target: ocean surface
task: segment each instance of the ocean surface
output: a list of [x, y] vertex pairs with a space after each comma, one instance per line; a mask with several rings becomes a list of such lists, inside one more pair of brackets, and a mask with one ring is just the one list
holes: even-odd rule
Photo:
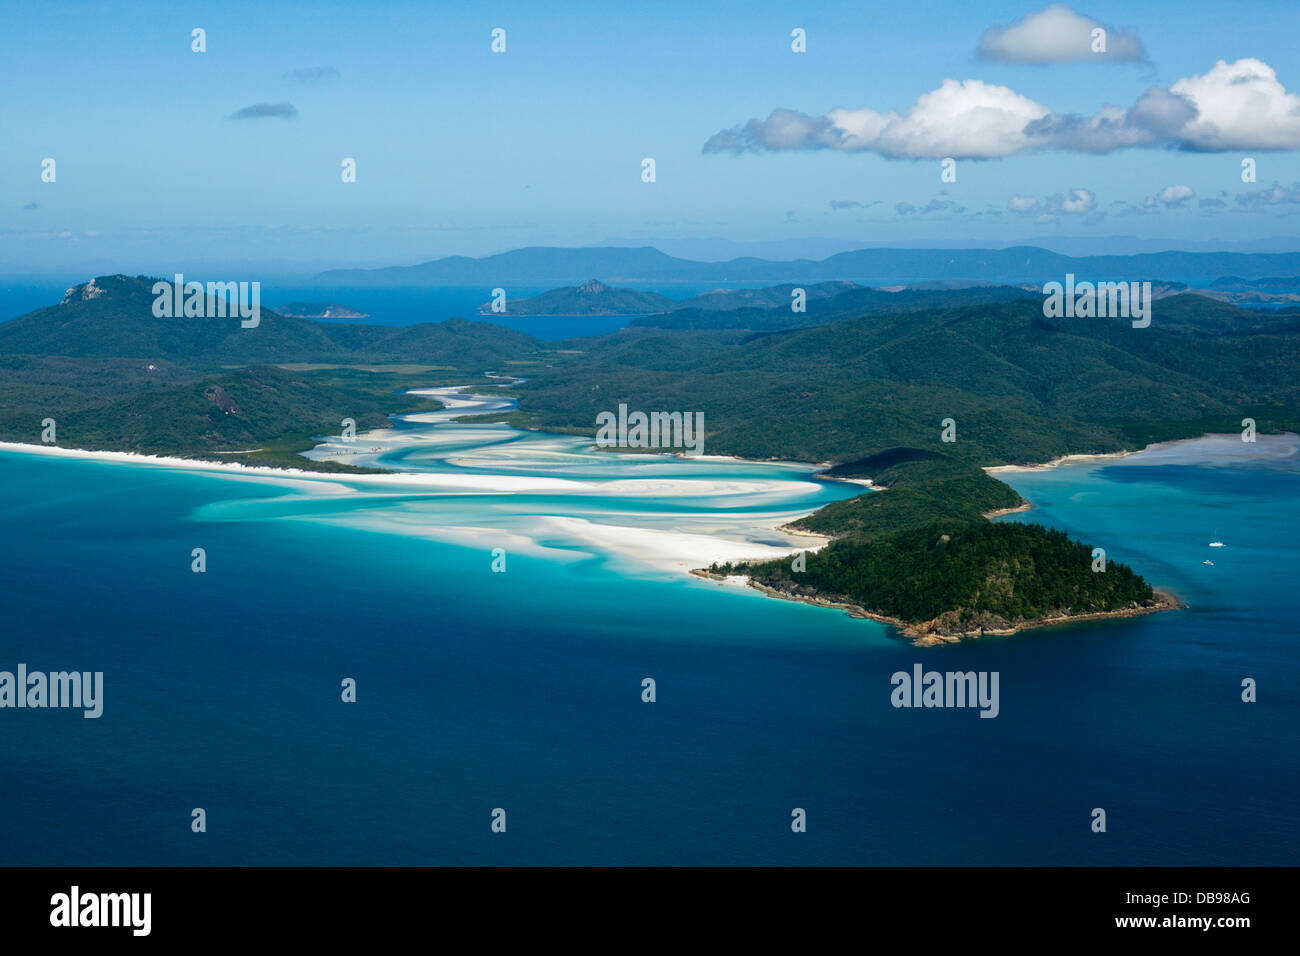
[[[685, 575], [718, 554], [791, 550], [779, 523], [862, 488], [815, 478], [809, 465], [598, 454], [574, 437], [446, 422], [461, 406], [318, 449], [317, 455], [388, 464], [415, 477], [265, 477], [0, 451], [0, 669], [104, 671], [104, 716], [87, 720], [77, 710], [0, 709], [0, 864], [1296, 864], [1299, 860], [1295, 584], [1300, 438], [1204, 439], [1119, 458], [1002, 475], [1037, 507], [1007, 520], [1041, 521], [1073, 532], [1183, 597], [1187, 610], [928, 649], [912, 648], [883, 625]], [[1000, 715], [982, 720], [975, 709], [894, 709], [890, 675], [919, 663], [927, 669], [999, 672]], [[1241, 680], [1258, 681], [1258, 703], [1241, 702]], [[205, 548], [207, 572], [191, 572], [191, 550]], [[1091, 832], [1093, 808], [1107, 810], [1107, 832]], [[206, 810], [207, 832], [191, 832], [191, 810]], [[791, 832], [793, 809], [806, 811], [807, 833]], [[343, 679], [356, 680], [356, 703], [340, 700]], [[506, 810], [506, 833], [491, 832], [494, 809]], [[642, 702], [643, 678], [656, 681], [656, 702]]]

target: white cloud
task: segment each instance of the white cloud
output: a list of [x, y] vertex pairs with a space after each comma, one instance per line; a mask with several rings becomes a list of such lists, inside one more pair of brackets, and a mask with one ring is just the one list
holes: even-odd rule
[[1240, 149], [1300, 150], [1300, 95], [1287, 92], [1267, 63], [1246, 58], [1231, 64], [1220, 61], [1205, 74], [1177, 80], [1170, 88], [1150, 87], [1129, 110], [1107, 104], [1091, 116], [1058, 113], [1006, 87], [970, 80], [945, 79], [938, 89], [922, 95], [904, 112], [837, 108], [820, 117], [786, 109], [774, 110], [766, 120], [754, 120], [714, 135], [703, 146], [705, 153], [827, 149], [871, 152], [890, 158], [939, 158], [992, 159], [1032, 150], [1058, 150], [1102, 154], [1125, 148], [1174, 148], [1208, 152]]
[[1188, 185], [1170, 185], [1161, 190], [1155, 198], [1166, 207], [1182, 207], [1195, 196], [1195, 191]]
[[1235, 201], [1238, 206], [1259, 208], [1267, 206], [1300, 204], [1300, 182], [1295, 182], [1288, 188], [1276, 182], [1270, 187], [1262, 190], [1240, 193], [1236, 197]]
[[1073, 214], [1085, 213], [1093, 209], [1096, 205], [1095, 194], [1085, 189], [1078, 188], [1070, 190], [1068, 195], [1060, 203], [1061, 211]]
[[832, 110], [827, 117], [835, 128], [844, 131], [844, 149], [870, 149], [890, 157], [945, 157], [990, 158], [1010, 155], [1025, 148], [1026, 143], [1023, 131], [1028, 123], [1047, 114], [1047, 108], [1005, 87], [986, 84], [978, 80], [957, 81], [948, 79], [938, 89], [921, 96], [905, 114], [880, 114], [870, 110]]
[[997, 158], [1020, 152], [1029, 146], [1024, 130], [1031, 121], [1047, 116], [1049, 109], [1004, 87], [973, 80], [961, 82], [947, 78], [938, 89], [922, 95], [907, 112], [835, 109], [821, 118], [778, 108], [765, 121], [751, 120], [746, 125], [715, 134], [705, 145], [704, 152], [739, 152], [768, 150], [829, 148], [848, 151], [869, 151], [893, 158]]
[[[1081, 60], [1106, 61], [1145, 61], [1145, 55], [1141, 41], [1135, 33], [1104, 25], [1061, 4], [1054, 4], [1041, 11], [1030, 14], [1008, 27], [991, 27], [982, 35], [976, 53], [984, 59], [1013, 63], [1046, 64]], [[1095, 49], [1094, 30], [1104, 30], [1104, 50]]]
[[900, 202], [895, 205], [895, 211], [898, 216], [916, 215], [934, 217], [937, 213], [939, 218], [944, 219], [951, 218], [951, 215], [959, 215], [967, 212], [965, 207], [952, 200], [935, 198], [931, 200], [922, 207], [918, 207], [908, 202]]
[[1259, 59], [1247, 58], [1230, 64], [1220, 59], [1206, 74], [1178, 80], [1170, 88], [1171, 93], [1188, 99], [1196, 109], [1196, 115], [1182, 128], [1181, 142], [1186, 148], [1204, 151], [1218, 151], [1244, 148], [1289, 150], [1300, 147], [1300, 95], [1288, 93], [1278, 80], [1273, 69]]
[[1038, 221], [1057, 220], [1060, 215], [1076, 215], [1088, 213], [1096, 208], [1096, 196], [1091, 190], [1076, 187], [1071, 189], [1065, 194], [1054, 194], [1041, 199], [1017, 195], [1009, 200], [1007, 207], [1009, 211], [1024, 215], [1039, 213]]

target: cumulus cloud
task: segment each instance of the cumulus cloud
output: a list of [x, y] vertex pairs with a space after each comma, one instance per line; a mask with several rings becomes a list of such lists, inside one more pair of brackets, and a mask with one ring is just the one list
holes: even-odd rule
[[1272, 68], [1260, 60], [1244, 59], [1231, 64], [1220, 60], [1208, 73], [1178, 80], [1170, 88], [1151, 87], [1128, 110], [1108, 104], [1091, 116], [1060, 114], [1008, 88], [973, 80], [944, 80], [940, 88], [922, 95], [905, 112], [837, 108], [820, 117], [788, 109], [776, 109], [764, 120], [755, 119], [712, 136], [703, 146], [705, 154], [824, 149], [871, 152], [890, 158], [940, 158], [993, 159], [1041, 149], [1105, 154], [1123, 148], [1171, 148], [1208, 152], [1242, 149], [1300, 150], [1300, 95], [1286, 92]]
[[1182, 127], [1179, 144], [1185, 148], [1210, 152], [1245, 148], [1291, 150], [1300, 147], [1300, 95], [1288, 93], [1278, 80], [1273, 69], [1259, 59], [1247, 58], [1230, 64], [1221, 60], [1204, 75], [1181, 79], [1170, 87], [1171, 94], [1189, 99], [1197, 113]]
[[1296, 182], [1287, 187], [1275, 182], [1269, 189], [1240, 193], [1236, 196], [1235, 201], [1238, 206], [1250, 208], [1255, 208], [1278, 205], [1300, 204], [1300, 182]]
[[[1116, 210], [1121, 215], [1129, 216], [1136, 215], [1155, 215], [1166, 209], [1185, 209], [1197, 194], [1190, 186], [1179, 184], [1166, 186], [1157, 193], [1146, 197], [1138, 203], [1129, 203], [1119, 200], [1111, 205], [1121, 207]], [[1200, 204], [1201, 208], [1223, 205], [1222, 201], [1210, 200], [1201, 200]]]
[[[991, 27], [981, 36], [976, 53], [982, 59], [1008, 63], [1047, 64], [1081, 60], [1142, 62], [1147, 59], [1142, 44], [1135, 33], [1104, 25], [1061, 4], [1054, 4], [1042, 10], [1028, 15], [1008, 27]], [[1096, 30], [1105, 31], [1098, 38], [1093, 38]]]
[[830, 200], [830, 205], [831, 209], [836, 211], [845, 209], [858, 208], [865, 209], [875, 205], [879, 204], [880, 200], [874, 200], [870, 202], [865, 202], [850, 200]]
[[1096, 194], [1087, 189], [1075, 187], [1064, 194], [1054, 194], [1040, 199], [1018, 195], [1014, 196], [1008, 201], [1007, 208], [1011, 212], [1023, 215], [1038, 214], [1038, 221], [1055, 221], [1061, 214], [1072, 215], [1087, 214], [1096, 208]]
[[1171, 208], [1182, 208], [1195, 196], [1195, 191], [1188, 185], [1170, 185], [1161, 190], [1154, 198], [1164, 206]]
[[1060, 207], [1061, 211], [1072, 214], [1081, 214], [1092, 210], [1096, 204], [1095, 194], [1085, 189], [1077, 188], [1071, 190], [1069, 194], [1060, 200]]
[[952, 200], [935, 198], [920, 207], [908, 202], [900, 202], [895, 205], [895, 212], [899, 217], [910, 216], [932, 216], [939, 215], [943, 218], [953, 215], [959, 215], [966, 212], [966, 208]]
[[1091, 117], [1074, 114], [1051, 114], [1030, 123], [1024, 131], [1035, 149], [1052, 149], [1088, 153], [1106, 153], [1125, 148], [1162, 146], [1176, 143], [1180, 132], [1198, 114], [1194, 102], [1158, 87], [1154, 87], [1145, 92], [1133, 107], [1126, 110], [1107, 104]]
[[775, 109], [766, 120], [750, 120], [746, 124], [717, 133], [704, 144], [705, 153], [827, 148], [848, 151], [872, 151], [891, 158], [994, 158], [1018, 153], [1029, 145], [1024, 133], [1027, 123], [1050, 114], [1047, 108], [1006, 88], [972, 80], [960, 82], [948, 79], [936, 90], [919, 97], [913, 106], [901, 114], [895, 111], [881, 113], [871, 109], [836, 109], [818, 118], [787, 109]]
[[1201, 209], [1210, 208], [1222, 208], [1226, 207], [1226, 203], [1222, 200], [1217, 198], [1202, 198], [1198, 204]]
[[24, 210], [35, 210], [40, 208], [39, 204], [34, 202], [29, 202], [24, 204], [22, 208]]
[[258, 103], [243, 108], [231, 115], [231, 119], [279, 118], [291, 119], [298, 117], [298, 110], [290, 103]]
[[340, 75], [338, 71], [330, 65], [321, 67], [314, 67], [300, 68], [283, 74], [282, 78], [290, 81], [306, 83], [315, 83], [331, 81], [338, 79]]

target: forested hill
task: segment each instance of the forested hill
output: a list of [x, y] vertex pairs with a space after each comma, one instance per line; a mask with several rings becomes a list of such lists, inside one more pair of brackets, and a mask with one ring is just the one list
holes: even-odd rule
[[1126, 564], [1110, 561], [1103, 571], [1094, 570], [1093, 550], [1062, 532], [1035, 524], [974, 522], [960, 523], [935, 522], [870, 540], [853, 537], [841, 539], [819, 552], [806, 555], [806, 567], [797, 570], [789, 559], [740, 565], [713, 566], [712, 574], [744, 573], [758, 584], [780, 595], [854, 607], [901, 624], [905, 634], [924, 643], [1001, 633], [1084, 616], [1120, 616], [1173, 607]]
[[[809, 561], [798, 588], [843, 595], [901, 620], [918, 610], [888, 595], [930, 595], [954, 615], [935, 627], [991, 627], [1024, 614], [1125, 612], [1144, 602], [1147, 584], [1124, 576], [1076, 578], [1079, 547], [1064, 547], [1044, 531], [991, 531], [983, 513], [1016, 506], [1015, 492], [980, 470], [990, 464], [1041, 462], [1064, 454], [1108, 452], [1215, 431], [1239, 431], [1248, 417], [1260, 432], [1300, 428], [1300, 315], [1249, 311], [1191, 294], [1157, 299], [1149, 328], [1134, 329], [1128, 319], [1045, 319], [1041, 298], [997, 288], [917, 292], [911, 308], [874, 308], [872, 290], [848, 290], [843, 316], [811, 328], [631, 329], [595, 338], [546, 343], [484, 322], [459, 321], [400, 328], [295, 320], [264, 309], [258, 328], [241, 329], [239, 319], [155, 318], [151, 278], [112, 276], [73, 289], [65, 302], [0, 324], [0, 440], [33, 442], [46, 416], [59, 420], [59, 444], [205, 456], [234, 451], [263, 463], [316, 467], [295, 454], [351, 416], [364, 429], [418, 403], [402, 393], [413, 387], [480, 381], [487, 370], [518, 373], [519, 411], [497, 416], [527, 426], [594, 435], [596, 416], [626, 403], [633, 410], [704, 412], [705, 453], [826, 462], [844, 476], [870, 478], [888, 490], [836, 503], [801, 521], [803, 527], [839, 537]], [[785, 572], [775, 566], [751, 572], [781, 591]], [[975, 590], [933, 590], [952, 575]], [[901, 557], [887, 568], [872, 555], [891, 548]]]
[[[827, 283], [818, 285], [797, 286], [787, 285], [747, 293], [703, 294], [685, 302], [671, 312], [641, 317], [630, 322], [632, 326], [692, 330], [722, 329], [783, 330], [823, 325], [865, 316], [895, 312], [909, 312], [997, 303], [1020, 299], [1032, 299], [1041, 302], [1041, 294], [1023, 288], [1010, 286], [978, 286], [960, 289], [904, 289], [893, 291], [853, 287], [845, 289], [845, 283]], [[802, 287], [806, 295], [802, 311], [794, 311], [791, 292]]]
[[62, 302], [0, 324], [0, 440], [29, 443], [43, 441], [43, 421], [56, 421], [56, 443], [67, 447], [129, 451], [336, 471], [333, 463], [310, 461], [297, 453], [313, 447], [316, 435], [337, 434], [344, 418], [352, 418], [360, 429], [385, 427], [394, 413], [433, 407], [404, 393], [407, 389], [471, 381], [489, 369], [539, 361], [546, 352], [532, 337], [485, 323], [460, 320], [405, 327], [354, 325], [287, 317], [263, 308], [256, 327], [242, 328], [240, 316], [163, 318], [153, 315], [153, 277], [104, 276], [71, 288]]
[[[505, 314], [547, 316], [640, 315], [667, 311], [677, 307], [677, 301], [662, 295], [630, 289], [613, 288], [595, 279], [591, 279], [578, 286], [554, 289], [530, 298], [505, 298]], [[478, 308], [480, 313], [491, 317], [493, 302], [485, 302]]]
[[256, 328], [243, 328], [239, 316], [204, 318], [158, 318], [153, 315], [154, 277], [103, 276], [71, 289], [62, 303], [0, 323], [0, 354], [89, 357], [137, 357], [182, 363], [223, 365], [274, 362], [373, 361], [446, 363], [461, 366], [491, 367], [506, 359], [531, 357], [537, 353], [538, 343], [529, 336], [503, 328], [459, 319], [403, 327], [325, 322], [289, 317], [262, 307]]
[[[629, 328], [615, 335], [564, 343], [578, 353], [535, 376], [519, 392], [522, 407], [512, 420], [528, 426], [592, 430], [596, 414], [626, 402], [630, 408], [704, 411], [708, 450], [746, 457], [849, 462], [896, 447], [920, 448], [983, 465], [1042, 462], [1066, 454], [1111, 452], [1212, 431], [1239, 431], [1248, 416], [1264, 431], [1300, 426], [1300, 318], [1256, 313], [1189, 294], [1156, 301], [1150, 328], [1134, 329], [1126, 319], [1044, 319], [1040, 298], [965, 307], [871, 314], [813, 328], [758, 335], [735, 330], [702, 331]], [[952, 443], [943, 442], [944, 419], [952, 419]]]
[[[515, 370], [527, 377], [513, 421], [527, 425], [593, 433], [596, 415], [626, 402], [632, 408], [705, 412], [707, 449], [747, 457], [853, 462], [892, 448], [919, 448], [978, 465], [1043, 461], [1063, 454], [1115, 451], [1159, 440], [1239, 428], [1247, 416], [1263, 431], [1296, 426], [1300, 392], [1300, 315], [1253, 312], [1191, 294], [1157, 300], [1150, 328], [1135, 329], [1123, 319], [1044, 319], [1041, 300], [994, 288], [923, 293], [948, 304], [938, 308], [857, 313], [823, 326], [761, 334], [745, 330], [630, 329], [597, 338], [548, 343], [487, 323], [456, 320], [410, 327], [331, 323], [284, 317], [264, 309], [258, 328], [241, 329], [239, 319], [155, 318], [151, 278], [111, 276], [73, 289], [66, 302], [0, 324], [0, 355], [10, 369], [0, 390], [0, 421], [19, 399], [28, 407], [126, 397], [257, 364], [413, 365], [425, 377], [471, 379], [486, 370]], [[960, 303], [962, 296], [1012, 295], [1011, 299]], [[951, 442], [943, 442], [944, 420], [952, 420]]]

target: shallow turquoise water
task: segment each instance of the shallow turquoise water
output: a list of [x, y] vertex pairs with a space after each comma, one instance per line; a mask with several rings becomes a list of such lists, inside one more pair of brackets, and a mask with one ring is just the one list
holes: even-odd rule
[[[634, 529], [732, 533], [747, 520], [859, 490], [808, 480], [808, 468], [721, 462], [589, 461], [562, 436], [534, 436], [505, 456], [461, 436], [448, 443], [401, 443], [437, 476], [562, 474], [590, 483], [585, 489], [518, 493], [367, 489], [368, 499], [186, 471], [0, 452], [0, 588], [6, 599], [0, 668], [103, 670], [107, 697], [100, 720], [58, 710], [0, 710], [0, 863], [918, 863], [1241, 864], [1297, 862], [1295, 729], [1300, 712], [1294, 648], [1297, 458], [1245, 458], [1212, 442], [1182, 445], [1172, 461], [1146, 456], [1003, 476], [1039, 507], [1015, 518], [1066, 527], [1184, 597], [1190, 610], [916, 650], [871, 621], [716, 586], [592, 543], [590, 532], [528, 520], [559, 515]], [[933, 668], [1000, 672], [1000, 716], [981, 720], [973, 709], [893, 709], [890, 674], [918, 662]], [[682, 495], [682, 484], [610, 490], [621, 476], [736, 483], [733, 493]], [[491, 572], [493, 535], [542, 546], [509, 551], [507, 573]], [[1240, 702], [1240, 679], [1258, 679], [1259, 703]], [[1092, 808], [1107, 808], [1108, 833], [1089, 832]], [[207, 549], [207, 574], [190, 573], [191, 548]], [[341, 678], [357, 679], [358, 703], [340, 702]], [[208, 833], [190, 832], [191, 808], [207, 809]], [[807, 809], [808, 833], [790, 832], [792, 808]], [[489, 831], [494, 807], [508, 810], [507, 834]], [[657, 703], [641, 702], [642, 678], [657, 680]]]

